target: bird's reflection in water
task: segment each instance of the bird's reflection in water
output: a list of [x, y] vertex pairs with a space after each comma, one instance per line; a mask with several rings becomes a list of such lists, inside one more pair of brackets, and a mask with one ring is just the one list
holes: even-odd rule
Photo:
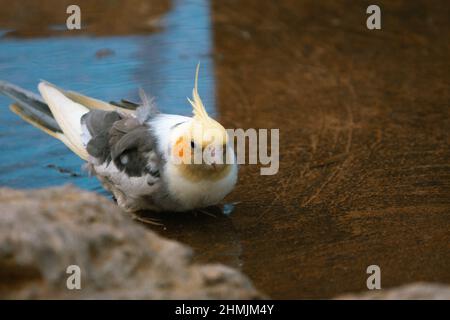
[[[196, 262], [209, 262], [222, 263], [237, 268], [242, 267], [241, 256], [242, 250], [240, 240], [233, 224], [233, 213], [235, 209], [235, 203], [228, 203], [199, 210], [178, 213], [174, 212], [157, 213], [153, 212], [139, 212], [136, 217], [147, 227], [163, 236], [179, 241], [193, 248], [194, 252], [194, 258]], [[147, 220], [157, 223], [146, 223]]]

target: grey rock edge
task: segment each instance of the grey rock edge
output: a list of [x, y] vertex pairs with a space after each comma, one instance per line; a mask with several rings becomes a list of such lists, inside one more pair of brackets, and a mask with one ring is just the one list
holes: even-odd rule
[[[30, 191], [18, 191], [4, 188], [0, 189], [0, 298], [7, 299], [184, 299], [257, 299], [265, 297], [255, 289], [247, 278], [239, 272], [222, 265], [198, 265], [192, 262], [192, 254], [190, 249], [179, 243], [165, 239], [135, 222], [110, 201], [94, 193], [83, 191], [71, 186]], [[78, 265], [81, 270], [81, 290], [67, 290], [66, 281], [69, 276], [66, 272], [68, 265]]]
[[450, 286], [446, 285], [420, 282], [409, 284], [394, 288], [388, 289], [376, 290], [365, 293], [353, 294], [348, 294], [340, 296], [336, 299], [354, 300], [352, 299], [365, 300], [450, 300]]

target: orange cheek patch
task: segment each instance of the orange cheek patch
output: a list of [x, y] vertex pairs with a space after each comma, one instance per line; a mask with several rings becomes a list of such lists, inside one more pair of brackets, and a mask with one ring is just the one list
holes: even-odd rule
[[175, 147], [176, 145], [176, 150], [178, 150], [178, 155], [180, 158], [184, 156], [184, 150], [183, 145], [184, 145], [183, 141], [184, 142], [182, 137], [180, 137], [176, 142]]

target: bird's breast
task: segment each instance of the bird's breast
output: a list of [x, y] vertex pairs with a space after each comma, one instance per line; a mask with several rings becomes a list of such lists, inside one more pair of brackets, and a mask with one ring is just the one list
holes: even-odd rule
[[167, 183], [167, 188], [171, 197], [177, 201], [180, 205], [179, 211], [189, 210], [214, 205], [220, 202], [226, 195], [232, 191], [236, 183], [237, 177], [237, 165], [232, 163], [223, 176], [216, 179], [190, 179], [179, 166], [171, 164], [167, 166], [165, 176]]

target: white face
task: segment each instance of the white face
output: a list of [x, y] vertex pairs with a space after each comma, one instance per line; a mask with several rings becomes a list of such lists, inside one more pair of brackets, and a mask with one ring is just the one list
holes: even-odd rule
[[194, 122], [190, 125], [180, 129], [173, 139], [172, 156], [177, 163], [192, 164], [197, 166], [206, 170], [219, 170], [226, 162], [225, 155], [227, 151], [227, 142], [228, 138], [227, 133], [223, 127], [215, 125], [204, 126], [200, 123]]

